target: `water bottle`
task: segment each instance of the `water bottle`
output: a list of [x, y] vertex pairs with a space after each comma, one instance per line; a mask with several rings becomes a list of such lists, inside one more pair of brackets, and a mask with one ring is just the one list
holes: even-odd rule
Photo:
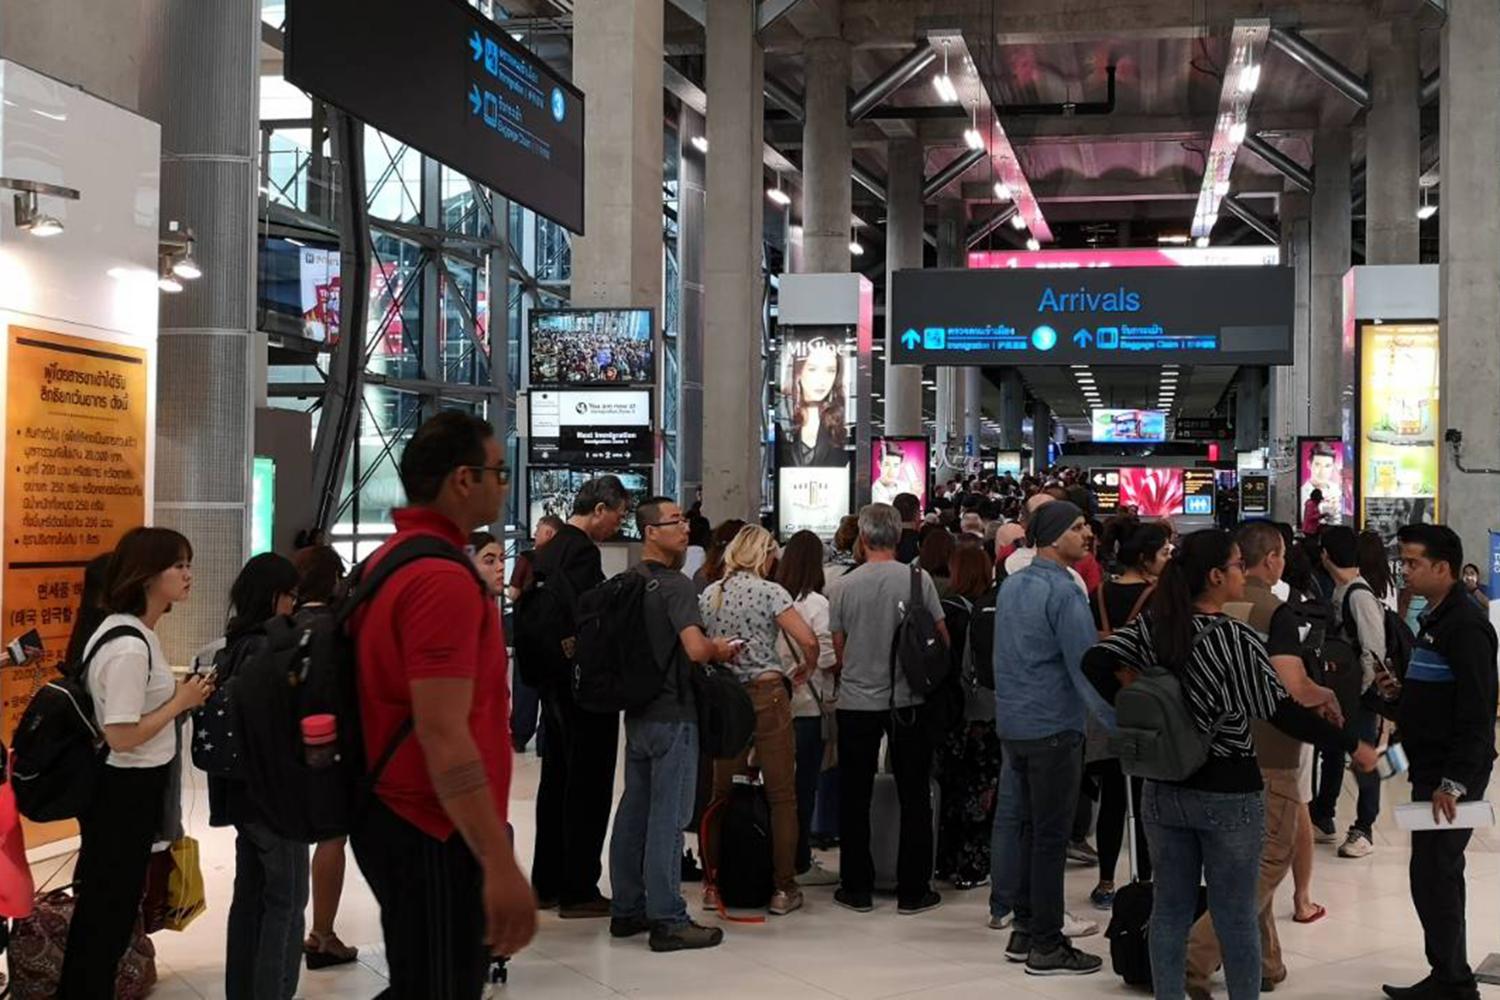
[[331, 714], [316, 714], [305, 717], [300, 721], [304, 747], [305, 761], [308, 767], [318, 769], [333, 766], [339, 760], [337, 741], [336, 717]]
[[1398, 742], [1389, 745], [1385, 751], [1381, 753], [1377, 761], [1377, 772], [1382, 780], [1387, 780], [1405, 773], [1409, 766], [1408, 759], [1403, 747]]

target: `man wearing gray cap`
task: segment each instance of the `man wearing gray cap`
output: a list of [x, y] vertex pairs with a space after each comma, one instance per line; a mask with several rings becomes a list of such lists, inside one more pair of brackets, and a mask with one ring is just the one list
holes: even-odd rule
[[1101, 958], [1074, 949], [1063, 935], [1066, 850], [1079, 793], [1086, 716], [1091, 712], [1109, 728], [1114, 728], [1114, 713], [1081, 672], [1081, 659], [1097, 637], [1088, 603], [1068, 571], [1087, 554], [1088, 525], [1081, 510], [1069, 501], [1056, 501], [1033, 510], [1028, 525], [1028, 539], [1037, 552], [1031, 566], [1005, 579], [997, 600], [995, 645], [996, 727], [1005, 747], [994, 842], [1011, 848], [997, 852], [995, 895], [1015, 916], [1014, 930], [1006, 947], [1007, 960], [1026, 963], [1026, 973], [1034, 975], [1078, 975], [1099, 971]]

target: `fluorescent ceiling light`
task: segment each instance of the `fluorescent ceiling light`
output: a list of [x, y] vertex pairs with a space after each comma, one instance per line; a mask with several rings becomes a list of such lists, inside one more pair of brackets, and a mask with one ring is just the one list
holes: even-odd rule
[[693, 147], [701, 153], [707, 154], [709, 146], [706, 136], [700, 135], [695, 135], [690, 140]]
[[768, 198], [777, 204], [783, 206], [789, 205], [791, 201], [790, 196], [778, 186], [774, 188], [768, 188], [766, 193]]
[[849, 249], [850, 253], [856, 256], [864, 255], [864, 247], [856, 240], [851, 240], [849, 244]]
[[1156, 237], [1158, 244], [1165, 245], [1176, 245], [1180, 246], [1188, 244], [1191, 240], [1190, 235], [1178, 234], [1164, 235]]
[[1200, 236], [1195, 239], [1194, 244], [1197, 248], [1206, 248], [1210, 245], [1210, 241], [1209, 237], [1205, 235], [1206, 236]]
[[1029, 251], [1040, 251], [1040, 242], [1034, 237], [1029, 237], [1026, 242], [1026, 246]]
[[1026, 228], [1027, 224], [1025, 218], [1018, 212], [1011, 216], [1009, 221], [1012, 228], [1016, 230], [1021, 230]]
[[1421, 206], [1416, 213], [1418, 219], [1424, 221], [1434, 216], [1437, 211], [1437, 206], [1430, 203]]
[[994, 185], [994, 194], [999, 201], [1006, 202], [1012, 200], [1012, 193], [1008, 185], [1001, 181], [996, 181]]
[[1224, 69], [1213, 134], [1205, 162], [1200, 191], [1193, 217], [1192, 234], [1195, 238], [1209, 236], [1217, 220], [1221, 200], [1228, 192], [1235, 158], [1248, 132], [1246, 125], [1255, 91], [1260, 77], [1262, 56], [1269, 37], [1270, 23], [1267, 18], [1240, 18], [1235, 20], [1230, 39], [1230, 58]]

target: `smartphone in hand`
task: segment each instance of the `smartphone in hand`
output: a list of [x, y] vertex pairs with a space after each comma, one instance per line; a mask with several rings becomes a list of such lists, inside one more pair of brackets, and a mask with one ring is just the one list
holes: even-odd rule
[[32, 629], [9, 643], [6, 648], [11, 665], [23, 665], [41, 656], [44, 650], [43, 643], [36, 629]]

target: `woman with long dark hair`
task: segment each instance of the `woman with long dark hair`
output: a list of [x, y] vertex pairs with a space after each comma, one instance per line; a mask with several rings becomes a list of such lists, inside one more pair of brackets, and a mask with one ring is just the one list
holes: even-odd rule
[[[307, 845], [280, 837], [269, 827], [241, 781], [229, 776], [209, 775], [210, 826], [232, 825], [236, 830], [234, 891], [228, 917], [225, 986], [227, 1000], [291, 1000], [296, 991], [304, 948], [304, 916], [309, 890], [309, 853]], [[235, 672], [265, 647], [265, 625], [275, 618], [291, 615], [298, 599], [299, 574], [291, 561], [272, 552], [249, 559], [229, 590], [232, 613], [225, 630], [225, 647], [214, 659], [218, 683], [232, 683]]]
[[[1264, 644], [1250, 627], [1223, 614], [1224, 605], [1244, 598], [1245, 564], [1230, 534], [1209, 528], [1186, 536], [1163, 572], [1146, 611], [1085, 655], [1084, 671], [1109, 701], [1144, 668], [1159, 664], [1178, 675], [1186, 705], [1199, 731], [1209, 737], [1209, 758], [1198, 771], [1181, 782], [1145, 781], [1142, 809], [1156, 879], [1149, 945], [1157, 1000], [1178, 1000], [1185, 995], [1187, 934], [1195, 919], [1199, 887], [1206, 877], [1210, 911], [1223, 954], [1230, 1000], [1258, 997], [1263, 973], [1258, 916], [1264, 902], [1257, 895], [1265, 820], [1262, 782], [1249, 720], [1266, 719], [1295, 738], [1310, 742], [1330, 738], [1344, 745], [1355, 743], [1290, 699], [1272, 667]], [[1364, 744], [1349, 747], [1362, 769], [1374, 768], [1374, 749]]]
[[1378, 532], [1366, 530], [1359, 533], [1356, 544], [1356, 556], [1360, 574], [1383, 605], [1393, 610], [1396, 597], [1396, 588], [1384, 540]]
[[[69, 930], [58, 995], [66, 1000], [91, 1000], [113, 996], [117, 966], [130, 940], [140, 906], [152, 842], [160, 835], [171, 766], [177, 752], [176, 719], [202, 704], [213, 690], [212, 680], [200, 676], [177, 682], [154, 629], [164, 615], [189, 596], [192, 582], [192, 548], [185, 536], [165, 528], [136, 528], [122, 536], [108, 564], [103, 604], [109, 612], [86, 643], [80, 662], [96, 715], [110, 750], [97, 780], [93, 801], [80, 817], [81, 845], [75, 872], [77, 903]], [[124, 627], [135, 633], [104, 640], [115, 629]]]
[[[795, 865], [797, 883], [802, 886], [836, 885], [839, 876], [824, 869], [811, 853], [810, 832], [827, 741], [831, 736], [837, 694], [828, 597], [824, 596], [823, 543], [812, 531], [799, 531], [789, 539], [778, 561], [775, 580], [792, 596], [792, 606], [811, 629], [818, 642], [817, 669], [793, 690], [792, 708], [796, 755], [796, 789], [798, 828]], [[786, 673], [798, 673], [800, 654], [783, 633], [777, 647]]]
[[797, 352], [790, 367], [789, 382], [783, 386], [791, 433], [779, 442], [780, 461], [783, 466], [841, 466], [847, 464], [845, 415], [847, 404], [844, 387], [843, 355], [838, 343], [820, 336], [794, 346]]
[[950, 563], [956, 548], [955, 536], [946, 529], [938, 526], [929, 526], [929, 531], [921, 543], [918, 558], [918, 565], [931, 576], [941, 598], [950, 594]]

